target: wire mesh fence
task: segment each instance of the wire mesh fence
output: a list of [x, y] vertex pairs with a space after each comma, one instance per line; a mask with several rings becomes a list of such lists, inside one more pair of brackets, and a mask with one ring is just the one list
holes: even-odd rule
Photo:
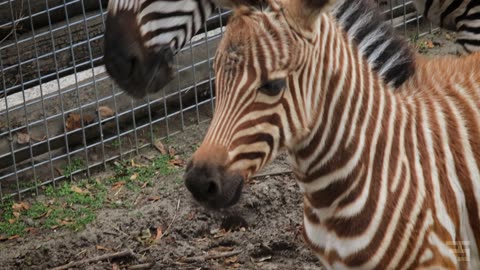
[[[125, 95], [109, 78], [102, 65], [103, 45], [107, 0], [14, 0], [0, 2], [0, 201], [13, 196], [20, 197], [40, 192], [41, 187], [48, 184], [57, 185], [59, 180], [73, 178], [80, 173], [90, 177], [96, 169], [106, 168], [109, 161], [126, 156], [152, 144], [155, 140], [167, 137], [183, 130], [187, 126], [209, 119], [213, 110], [214, 93], [212, 63], [217, 44], [221, 37], [229, 11], [216, 10], [200, 33], [176, 56], [177, 72], [175, 80], [158, 93], [142, 100], [134, 100]], [[395, 27], [408, 37], [423, 35], [433, 30], [418, 17], [411, 1], [393, 0], [389, 1], [379, 1], [379, 5]]]

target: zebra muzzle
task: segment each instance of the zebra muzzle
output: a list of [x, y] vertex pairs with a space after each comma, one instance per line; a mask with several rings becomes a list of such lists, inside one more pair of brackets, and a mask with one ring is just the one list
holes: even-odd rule
[[108, 17], [106, 22], [105, 45], [105, 52], [104, 59], [106, 70], [113, 80], [126, 92], [131, 96], [137, 98], [142, 98], [149, 94], [156, 93], [173, 80], [175, 71], [174, 66], [174, 52], [169, 44], [158, 45], [153, 47], [147, 47], [138, 29], [135, 17], [128, 11], [123, 11]]
[[187, 170], [184, 177], [186, 187], [197, 201], [209, 208], [216, 209], [229, 207], [237, 203], [241, 195], [243, 184], [243, 178], [241, 174], [234, 172], [228, 172], [223, 166], [213, 165], [205, 163], [197, 165], [196, 166], [192, 160], [187, 167]]

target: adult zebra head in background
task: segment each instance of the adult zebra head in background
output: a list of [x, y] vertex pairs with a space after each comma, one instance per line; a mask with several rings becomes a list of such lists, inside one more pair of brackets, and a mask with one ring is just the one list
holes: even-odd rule
[[[121, 88], [134, 97], [142, 97], [150, 93], [157, 92], [171, 80], [175, 70], [173, 66], [173, 57], [192, 37], [201, 27], [212, 12], [215, 4], [222, 7], [232, 7], [234, 1], [224, 0], [111, 0], [109, 5], [105, 38], [105, 64], [108, 72]], [[395, 33], [389, 22], [371, 19], [376, 16], [383, 17], [379, 12], [366, 10], [369, 0], [341, 0], [333, 7], [332, 14], [343, 28], [358, 45], [361, 53], [368, 61], [384, 81], [394, 87], [399, 87], [415, 72], [415, 64], [414, 55], [404, 38]], [[247, 0], [251, 4], [260, 3], [260, 0]], [[360, 20], [359, 14], [363, 15]]]
[[104, 59], [107, 71], [117, 84], [131, 96], [139, 98], [158, 91], [172, 80], [175, 73], [174, 56], [193, 36], [202, 26], [214, 9], [213, 3], [208, 0], [178, 0], [174, 1], [156, 0], [111, 0], [108, 7], [108, 13], [106, 23]]

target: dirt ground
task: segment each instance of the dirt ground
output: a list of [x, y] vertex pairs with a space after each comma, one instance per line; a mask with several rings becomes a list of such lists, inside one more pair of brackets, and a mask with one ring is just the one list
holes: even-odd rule
[[[220, 212], [211, 212], [196, 204], [182, 183], [183, 169], [166, 176], [158, 175], [154, 177], [153, 185], [139, 190], [124, 190], [110, 193], [107, 198], [113, 202], [124, 201], [132, 202], [126, 207], [103, 207], [97, 211], [95, 220], [80, 231], [73, 231], [63, 228], [42, 230], [37, 233], [11, 240], [0, 242], [0, 269], [49, 269], [70, 263], [126, 250], [129, 254], [109, 259], [79, 264], [66, 269], [246, 269], [319, 269], [320, 263], [304, 245], [300, 233], [302, 218], [302, 201], [297, 185], [289, 172], [286, 157], [282, 156], [262, 172], [263, 176], [256, 178], [245, 186], [241, 201], [233, 208]], [[190, 128], [185, 132], [170, 139], [167, 144], [173, 147], [186, 160], [201, 141], [209, 123], [204, 123]], [[416, 43], [430, 55], [455, 53], [450, 42], [444, 33], [427, 36]], [[136, 160], [147, 159], [159, 154], [155, 149], [148, 149]], [[112, 175], [112, 171], [106, 171], [95, 177], [99, 181]], [[47, 200], [40, 196], [32, 200]]]
[[[140, 193], [125, 189], [118, 196], [118, 200], [136, 197], [134, 205], [128, 208], [104, 208], [97, 213], [97, 219], [80, 232], [73, 232], [67, 229], [47, 230], [37, 234], [0, 243], [0, 269], [48, 269], [68, 263], [128, 249], [133, 252], [133, 256], [125, 256], [116, 259], [84, 264], [70, 269], [136, 269], [128, 266], [143, 264], [152, 264], [149, 269], [317, 269], [318, 265], [317, 259], [305, 248], [299, 233], [302, 218], [301, 205], [301, 197], [294, 179], [288, 172], [288, 168], [284, 157], [280, 157], [276, 162], [264, 170], [263, 174], [273, 175], [256, 178], [245, 187], [240, 203], [228, 211], [220, 212], [211, 212], [196, 204], [182, 183], [178, 181], [184, 172], [180, 170], [165, 177], [159, 176], [151, 187], [143, 189]], [[194, 127], [168, 141], [182, 156], [189, 156], [193, 150], [192, 146], [201, 141], [209, 123], [205, 123]], [[151, 234], [157, 233], [157, 227], [165, 234], [162, 238], [150, 242]], [[236, 255], [209, 260], [206, 256], [219, 254], [224, 256], [234, 252]], [[159, 154], [154, 150], [148, 150], [141, 155], [146, 157]], [[101, 175], [109, 175], [108, 171]]]

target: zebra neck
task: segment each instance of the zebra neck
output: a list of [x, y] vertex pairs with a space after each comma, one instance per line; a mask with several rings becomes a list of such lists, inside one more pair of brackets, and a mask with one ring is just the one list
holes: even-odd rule
[[[379, 156], [384, 156], [385, 146], [392, 142], [392, 131], [395, 124], [400, 119], [398, 115], [407, 115], [404, 105], [398, 101], [391, 90], [381, 82], [376, 73], [370, 70], [367, 61], [349, 43], [344, 34], [334, 26], [327, 26], [322, 32], [328, 36], [319, 38], [318, 51], [318, 58], [311, 60], [310, 70], [302, 73], [311, 74], [311, 70], [318, 70], [318, 77], [313, 89], [297, 90], [306, 96], [303, 100], [312, 102], [306, 106], [313, 114], [309, 116], [311, 134], [291, 152], [295, 169], [300, 185], [304, 192], [313, 195], [316, 208], [336, 206], [347, 202], [342, 200], [357, 186], [373, 184], [367, 182], [382, 178], [381, 169], [384, 164]], [[400, 149], [396, 149], [394, 153], [389, 153], [397, 158], [401, 153]], [[310, 93], [318, 98], [309, 98]], [[303, 83], [297, 85], [308, 85]]]

